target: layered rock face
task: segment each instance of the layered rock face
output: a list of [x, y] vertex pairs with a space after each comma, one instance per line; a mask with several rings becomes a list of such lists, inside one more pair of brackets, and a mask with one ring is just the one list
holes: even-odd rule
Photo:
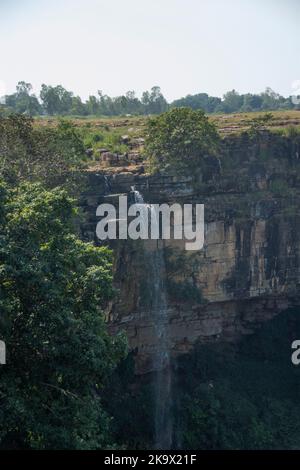
[[[166, 341], [172, 356], [190, 351], [196, 341], [237, 341], [243, 334], [251, 334], [261, 324], [290, 306], [299, 305], [300, 262], [299, 211], [300, 205], [299, 144], [297, 139], [287, 138], [272, 134], [264, 134], [253, 140], [246, 136], [233, 136], [225, 139], [218, 159], [204, 158], [198, 174], [187, 177], [165, 175], [151, 176], [122, 173], [106, 178], [101, 174], [90, 174], [88, 189], [81, 199], [87, 215], [86, 222], [82, 228], [82, 237], [95, 240], [96, 217], [95, 213], [97, 205], [104, 201], [117, 201], [118, 194], [131, 194], [132, 186], [141, 193], [147, 203], [180, 203], [205, 204], [205, 241], [203, 249], [198, 251], [185, 251], [185, 240], [136, 241], [128, 240], [116, 241], [112, 245], [115, 251], [115, 284], [119, 291], [118, 299], [110, 306], [107, 315], [112, 333], [123, 330], [127, 332], [130, 347], [136, 352], [137, 373], [147, 372], [155, 368], [153, 359], [162, 339], [157, 332], [157, 320], [162, 322]], [[167, 299], [167, 313], [158, 320], [154, 314], [150, 277], [156, 274], [149, 266], [152, 250], [162, 250], [164, 263], [161, 273]]]

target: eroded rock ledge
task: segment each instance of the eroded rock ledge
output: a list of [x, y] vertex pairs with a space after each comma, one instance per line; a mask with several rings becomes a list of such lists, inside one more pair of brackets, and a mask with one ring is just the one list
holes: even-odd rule
[[[252, 333], [261, 324], [289, 307], [299, 304], [300, 262], [300, 225], [299, 212], [300, 204], [299, 141], [275, 135], [266, 134], [253, 143], [244, 137], [231, 137], [225, 140], [218, 162], [206, 160], [197, 176], [147, 175], [132, 174], [128, 171], [105, 178], [105, 172], [89, 174], [88, 188], [81, 198], [86, 214], [86, 221], [82, 228], [82, 238], [95, 240], [96, 206], [105, 200], [114, 200], [118, 194], [129, 194], [133, 186], [143, 194], [145, 201], [152, 203], [205, 203], [205, 248], [197, 253], [184, 251], [184, 242], [176, 240], [160, 242], [160, 248], [164, 250], [165, 266], [164, 278], [168, 300], [168, 314], [163, 320], [168, 333], [169, 348], [173, 356], [190, 350], [196, 341], [236, 341], [243, 335]], [[149, 303], [146, 260], [144, 251], [150, 248], [142, 244], [129, 241], [120, 241], [112, 244], [115, 252], [115, 284], [121, 290], [118, 299], [111, 305], [107, 314], [112, 333], [123, 329], [127, 332], [130, 346], [136, 353], [137, 372], [147, 372], [153, 368], [152, 358], [158, 346], [157, 331]]]

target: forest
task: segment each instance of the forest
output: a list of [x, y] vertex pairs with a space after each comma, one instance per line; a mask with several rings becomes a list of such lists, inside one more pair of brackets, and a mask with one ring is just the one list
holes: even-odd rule
[[3, 116], [13, 112], [34, 116], [38, 115], [103, 116], [138, 115], [144, 115], [159, 114], [173, 108], [180, 107], [188, 107], [194, 110], [201, 109], [207, 113], [236, 113], [243, 112], [299, 109], [299, 104], [294, 103], [291, 96], [286, 98], [275, 92], [270, 88], [259, 94], [246, 93], [240, 94], [234, 90], [225, 93], [222, 98], [210, 96], [206, 93], [200, 93], [177, 99], [169, 103], [163, 95], [159, 86], [152, 87], [150, 91], [143, 92], [140, 99], [134, 91], [129, 91], [123, 95], [115, 97], [110, 97], [99, 90], [96, 96], [92, 95], [85, 101], [60, 85], [54, 86], [42, 84], [38, 97], [32, 91], [32, 84], [21, 81], [17, 84], [15, 93], [1, 97], [0, 112]]

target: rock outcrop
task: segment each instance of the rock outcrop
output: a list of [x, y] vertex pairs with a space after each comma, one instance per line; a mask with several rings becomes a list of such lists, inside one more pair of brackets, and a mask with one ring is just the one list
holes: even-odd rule
[[[224, 140], [223, 149], [217, 162], [203, 161], [199, 173], [189, 177], [162, 175], [153, 176], [122, 173], [106, 178], [101, 174], [89, 174], [88, 189], [81, 199], [87, 215], [81, 235], [98, 243], [95, 237], [97, 219], [95, 214], [97, 205], [105, 200], [117, 200], [117, 194], [130, 194], [133, 185], [142, 194], [147, 203], [203, 203], [205, 207], [205, 246], [200, 252], [189, 252], [184, 249], [184, 240], [159, 240], [159, 248], [164, 250], [165, 266], [165, 280], [168, 302], [168, 314], [164, 319], [168, 333], [169, 348], [172, 355], [188, 352], [196, 341], [236, 341], [243, 335], [250, 334], [263, 323], [290, 306], [299, 305], [300, 263], [300, 224], [299, 213], [300, 203], [299, 140], [266, 133], [253, 139], [246, 135], [228, 137]], [[152, 358], [159, 342], [151, 309], [147, 302], [149, 285], [147, 281], [147, 266], [144, 251], [153, 249], [154, 245], [124, 240], [112, 243], [115, 253], [115, 283], [119, 290], [119, 297], [108, 309], [107, 316], [112, 334], [122, 329], [126, 331], [130, 346], [136, 353], [137, 372], [148, 372], [153, 366]]]

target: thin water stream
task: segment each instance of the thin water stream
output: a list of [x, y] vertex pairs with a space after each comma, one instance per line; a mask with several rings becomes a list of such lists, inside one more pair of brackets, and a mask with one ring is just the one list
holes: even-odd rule
[[[156, 449], [171, 449], [172, 443], [172, 380], [169, 343], [169, 329], [167, 296], [165, 282], [165, 266], [163, 246], [157, 241], [155, 249], [154, 247], [153, 240], [143, 240], [145, 257], [147, 265], [147, 283], [150, 293], [151, 302], [150, 305], [151, 314], [154, 318], [156, 341], [157, 346], [153, 359], [153, 368], [155, 376], [154, 382], [155, 394], [155, 441], [154, 445]], [[146, 204], [141, 193], [132, 188], [135, 203], [146, 206], [151, 218], [151, 204]]]

